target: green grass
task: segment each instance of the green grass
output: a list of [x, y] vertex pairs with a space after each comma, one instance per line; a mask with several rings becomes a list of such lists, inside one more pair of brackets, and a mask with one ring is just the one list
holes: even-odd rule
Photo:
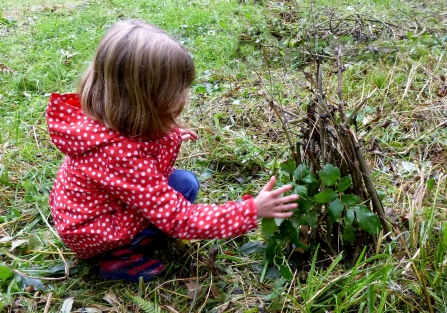
[[[0, 0], [0, 312], [9, 312], [20, 307], [26, 312], [60, 311], [67, 297], [74, 297], [73, 310], [96, 308], [104, 312], [144, 312], [158, 311], [177, 312], [437, 312], [445, 311], [447, 249], [445, 151], [445, 98], [437, 96], [437, 90], [445, 85], [441, 78], [445, 71], [447, 8], [445, 1], [436, 0], [420, 2], [386, 1], [247, 1], [200, 0], [158, 1], [153, 0], [23, 1]], [[96, 276], [94, 267], [75, 259], [55, 235], [46, 198], [63, 157], [49, 141], [43, 116], [49, 93], [74, 91], [80, 76], [91, 58], [98, 42], [111, 24], [122, 18], [139, 18], [160, 26], [184, 43], [194, 57], [198, 76], [191, 90], [191, 101], [182, 118], [201, 135], [197, 142], [185, 144], [177, 166], [194, 170], [202, 182], [199, 202], [220, 202], [237, 199], [245, 193], [255, 194], [289, 154], [286, 138], [277, 118], [267, 104], [270, 97], [290, 113], [286, 117], [293, 140], [299, 140], [301, 119], [310, 100], [314, 65], [309, 62], [311, 54], [318, 53], [323, 59], [325, 96], [330, 104], [337, 106], [336, 48], [343, 42], [343, 95], [348, 113], [374, 89], [379, 88], [358, 113], [354, 128], [365, 150], [376, 188], [383, 192], [385, 209], [394, 226], [388, 241], [379, 236], [377, 245], [367, 245], [356, 265], [348, 266], [349, 252], [344, 252], [336, 258], [317, 258], [317, 252], [289, 256], [293, 279], [283, 279], [276, 269], [266, 265], [260, 252], [237, 253], [245, 243], [265, 240], [259, 232], [233, 239], [172, 244], [162, 257], [173, 259], [166, 273], [147, 285], [103, 281]], [[199, 291], [193, 298], [186, 283], [200, 285]], [[27, 280], [10, 270], [20, 271], [40, 280]], [[216, 260], [211, 266], [209, 254], [213, 247], [218, 251]], [[45, 279], [63, 277], [66, 266], [71, 266], [70, 276], [61, 280]], [[22, 291], [24, 285], [34, 285], [40, 293]]]

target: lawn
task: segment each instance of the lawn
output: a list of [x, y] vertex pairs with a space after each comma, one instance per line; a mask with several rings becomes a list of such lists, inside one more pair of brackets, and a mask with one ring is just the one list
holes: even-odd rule
[[[346, 1], [168, 0], [0, 1], [0, 312], [385, 312], [439, 312], [447, 310], [446, 290], [447, 242], [446, 212], [447, 102], [446, 60], [447, 36], [447, 2], [439, 0], [421, 1], [388, 0]], [[194, 241], [173, 240], [155, 255], [169, 263], [166, 271], [151, 282], [137, 284], [103, 280], [97, 276], [97, 265], [77, 260], [57, 237], [47, 201], [57, 170], [64, 157], [49, 140], [45, 122], [45, 109], [51, 92], [75, 92], [79, 78], [91, 59], [99, 41], [113, 22], [129, 18], [143, 19], [162, 28], [184, 44], [195, 60], [197, 75], [182, 120], [199, 134], [197, 142], [184, 143], [176, 167], [194, 171], [202, 184], [197, 203], [220, 203], [258, 192], [274, 173], [281, 184], [293, 181], [302, 197], [301, 210], [290, 222], [260, 221], [260, 229], [243, 236], [224, 240]], [[347, 153], [340, 130], [347, 129], [353, 135], [355, 155]], [[364, 161], [364, 167], [353, 167], [347, 176], [345, 167], [351, 157]], [[386, 219], [378, 220], [373, 194], [379, 198]], [[361, 183], [356, 186], [355, 175], [374, 184], [373, 192]], [[334, 198], [322, 191], [334, 188]], [[307, 196], [315, 197], [316, 203], [305, 202]], [[316, 176], [324, 183], [315, 187]], [[317, 188], [315, 195], [310, 193], [311, 186]]]

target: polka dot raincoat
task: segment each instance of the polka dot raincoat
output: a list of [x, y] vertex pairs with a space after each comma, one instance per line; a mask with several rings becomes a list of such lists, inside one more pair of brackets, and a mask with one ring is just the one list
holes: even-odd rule
[[49, 201], [56, 228], [64, 243], [81, 258], [88, 258], [129, 243], [134, 236], [152, 224], [170, 236], [187, 239], [198, 239], [225, 238], [245, 233], [257, 227], [257, 209], [253, 199], [226, 203], [222, 205], [208, 204], [191, 204], [183, 196], [168, 185], [168, 178], [172, 171], [182, 141], [179, 129], [175, 130], [156, 141], [144, 141], [125, 137], [83, 114], [77, 94], [54, 94], [50, 98], [46, 118], [52, 141], [66, 156], [58, 172], [57, 177], [51, 192]]

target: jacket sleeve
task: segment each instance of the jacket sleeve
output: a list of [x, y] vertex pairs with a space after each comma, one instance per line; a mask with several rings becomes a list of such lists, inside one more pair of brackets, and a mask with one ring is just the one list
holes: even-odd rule
[[104, 188], [122, 202], [131, 207], [165, 233], [172, 237], [188, 239], [201, 239], [224, 238], [230, 237], [245, 233], [257, 227], [257, 208], [253, 199], [247, 199], [235, 202], [228, 202], [222, 205], [210, 204], [191, 204], [183, 196], [168, 185], [167, 178], [159, 172], [155, 160], [149, 155], [141, 154], [126, 158], [126, 155], [120, 156], [120, 151], [107, 151], [115, 156], [107, 159], [106, 168], [101, 179]]

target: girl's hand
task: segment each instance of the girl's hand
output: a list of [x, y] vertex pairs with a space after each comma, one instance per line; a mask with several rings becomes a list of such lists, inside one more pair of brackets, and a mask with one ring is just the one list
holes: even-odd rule
[[195, 132], [189, 129], [179, 129], [181, 134], [182, 140], [185, 141], [190, 140], [195, 141], [197, 140], [198, 136]]
[[273, 176], [270, 180], [264, 187], [259, 194], [254, 200], [257, 206], [258, 210], [257, 217], [278, 218], [287, 218], [291, 217], [294, 213], [286, 211], [292, 211], [298, 207], [298, 203], [289, 203], [297, 200], [300, 197], [296, 194], [283, 197], [281, 195], [294, 187], [290, 185], [286, 185], [279, 188], [275, 190], [273, 190], [276, 180], [277, 179]]

